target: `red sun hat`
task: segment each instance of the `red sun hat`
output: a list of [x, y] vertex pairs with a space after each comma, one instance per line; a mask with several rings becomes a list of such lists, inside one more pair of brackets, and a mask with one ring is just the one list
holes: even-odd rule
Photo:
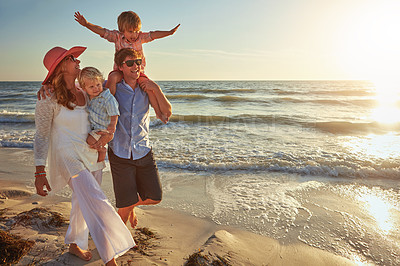
[[55, 47], [48, 51], [45, 56], [43, 60], [44, 65], [48, 71], [48, 73], [42, 84], [47, 84], [48, 80], [53, 73], [58, 64], [66, 57], [70, 55], [72, 55], [76, 58], [80, 56], [80, 55], [88, 48], [79, 46], [75, 46], [68, 50], [65, 49], [61, 47]]

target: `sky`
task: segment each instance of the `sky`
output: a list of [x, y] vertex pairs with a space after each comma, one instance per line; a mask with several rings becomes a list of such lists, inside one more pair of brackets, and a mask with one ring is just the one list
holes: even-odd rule
[[94, 0], [0, 0], [0, 32], [1, 40], [0, 81], [41, 81], [47, 74], [42, 62], [45, 53], [55, 46], [70, 48], [76, 45], [89, 47], [80, 57], [81, 67], [94, 66], [101, 70], [106, 77], [112, 69], [113, 63], [114, 45], [78, 24], [74, 19], [74, 12], [79, 11], [90, 22], [109, 29], [117, 29], [117, 17], [122, 11], [133, 10], [142, 18], [142, 31], [167, 30], [181, 24], [176, 34], [143, 45], [147, 63], [146, 74], [153, 80], [344, 80], [352, 79], [363, 80], [390, 80], [393, 84], [400, 72], [400, 35], [398, 29], [400, 22], [400, 0], [200, 0], [161, 0], [143, 1], [129, 0], [106, 1]]

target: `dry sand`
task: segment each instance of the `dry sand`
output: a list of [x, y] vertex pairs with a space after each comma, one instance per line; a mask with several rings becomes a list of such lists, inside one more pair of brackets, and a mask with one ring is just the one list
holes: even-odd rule
[[[136, 241], [145, 244], [140, 250], [131, 250], [116, 260], [121, 265], [184, 265], [188, 258], [196, 252], [209, 258], [209, 266], [213, 259], [218, 259], [220, 263], [225, 262], [229, 265], [354, 265], [351, 261], [325, 251], [302, 244], [290, 245], [282, 245], [274, 239], [229, 227], [217, 225], [210, 221], [169, 209], [155, 207], [137, 208], [139, 223], [137, 229], [130, 229]], [[0, 148], [0, 210], [5, 211], [0, 217], [0, 230], [6, 230], [23, 238], [35, 241], [35, 246], [20, 260], [19, 265], [25, 265], [29, 263], [51, 265], [103, 265], [92, 240], [88, 244], [93, 253], [92, 261], [85, 262], [68, 253], [68, 246], [64, 244], [64, 236], [68, 226], [68, 219], [71, 205], [68, 199], [57, 196], [40, 197], [27, 188], [26, 177], [31, 176], [34, 169], [32, 165], [32, 150]], [[31, 225], [13, 224], [18, 214], [35, 208], [44, 208], [49, 211], [61, 213], [66, 219], [65, 224], [60, 227], [46, 227], [37, 220]], [[141, 232], [139, 228], [147, 228], [155, 234], [146, 241], [147, 235]]]

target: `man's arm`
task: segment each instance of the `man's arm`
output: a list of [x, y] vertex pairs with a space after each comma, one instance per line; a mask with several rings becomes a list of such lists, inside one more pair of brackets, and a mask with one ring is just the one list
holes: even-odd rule
[[155, 112], [157, 118], [160, 119], [165, 125], [168, 121], [168, 118], [162, 114], [162, 113], [159, 106], [157, 99], [155, 95], [152, 91], [148, 91], [150, 92], [147, 92], [150, 104], [153, 108]]
[[177, 25], [177, 26], [169, 31], [151, 31], [151, 33], [150, 31], [151, 37], [153, 40], [163, 38], [174, 34], [180, 26], [180, 24]]
[[164, 94], [159, 86], [154, 81], [150, 80], [147, 81], [145, 87], [143, 88], [142, 89], [149, 94], [153, 92], [158, 103], [161, 112], [165, 117], [166, 121], [163, 123], [166, 123], [171, 115], [172, 115], [172, 107], [170, 103]]
[[81, 25], [87, 28], [93, 32], [103, 37], [105, 33], [105, 29], [104, 28], [97, 25], [91, 23], [86, 20], [85, 17], [78, 12], [75, 12], [74, 16], [76, 21]]

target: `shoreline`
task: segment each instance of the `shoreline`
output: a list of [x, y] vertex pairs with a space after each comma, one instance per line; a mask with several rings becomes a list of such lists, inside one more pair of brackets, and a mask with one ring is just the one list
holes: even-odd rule
[[[192, 254], [205, 255], [214, 259], [222, 258], [230, 265], [352, 265], [356, 264], [347, 259], [320, 249], [301, 244], [284, 245], [273, 239], [229, 226], [218, 225], [208, 219], [198, 218], [180, 211], [159, 207], [136, 208], [139, 221], [138, 228], [133, 229], [128, 226], [136, 241], [144, 235], [138, 229], [145, 228], [154, 233], [154, 237], [149, 240], [142, 253], [136, 250], [130, 250], [116, 260], [121, 265], [183, 265]], [[93, 259], [87, 263], [68, 253], [68, 248], [64, 241], [64, 236], [68, 226], [69, 211], [71, 207], [69, 198], [53, 195], [44, 198], [34, 194], [29, 187], [28, 177], [33, 175], [33, 159], [31, 150], [16, 148], [0, 148], [0, 159], [2, 163], [0, 182], [0, 195], [4, 195], [0, 201], [0, 209], [5, 210], [1, 217], [0, 229], [4, 230], [35, 242], [34, 246], [20, 261], [17, 265], [24, 265], [29, 263], [51, 265], [97, 265], [102, 264], [92, 240], [89, 240], [89, 248], [93, 254]], [[12, 220], [22, 212], [30, 211], [35, 208], [44, 208], [49, 211], [61, 213], [66, 220], [65, 224], [60, 227], [26, 226], [20, 225], [10, 226]]]

